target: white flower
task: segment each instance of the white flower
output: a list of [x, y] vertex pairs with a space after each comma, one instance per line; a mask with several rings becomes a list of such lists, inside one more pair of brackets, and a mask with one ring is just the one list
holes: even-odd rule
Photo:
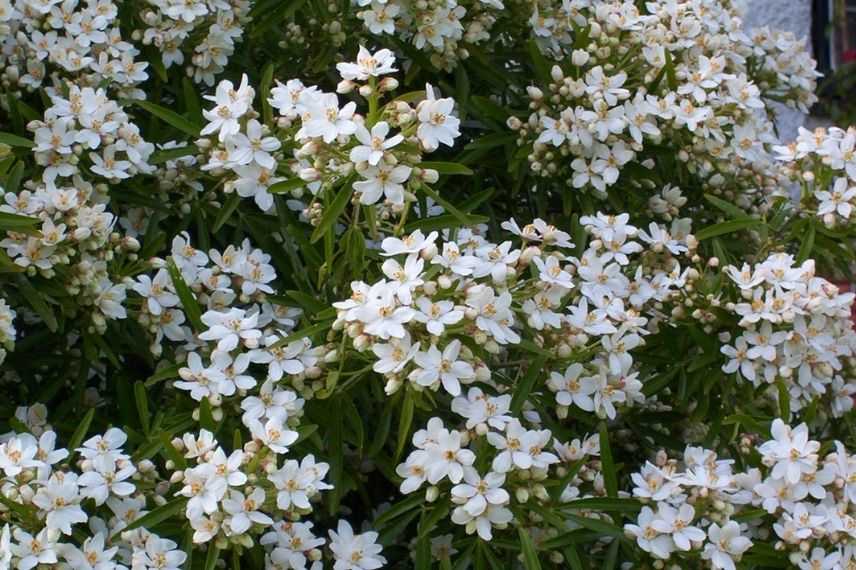
[[112, 560], [118, 551], [118, 546], [105, 549], [105, 536], [101, 531], [93, 536], [86, 539], [83, 543], [82, 547], [78, 548], [72, 544], [66, 543], [59, 545], [58, 550], [71, 568], [75, 568], [81, 570], [105, 570], [109, 568], [114, 568], [116, 564]]
[[[20, 528], [15, 528], [13, 533], [15, 540], [11, 545], [11, 554], [19, 558], [17, 566], [18, 570], [29, 570], [41, 564], [55, 564], [57, 560], [57, 541], [59, 537], [59, 532], [44, 527], [35, 537]], [[8, 553], [10, 546], [0, 547]]]
[[15, 477], [21, 473], [24, 469], [38, 467], [43, 463], [37, 458], [38, 448], [38, 444], [35, 438], [31, 434], [23, 433], [11, 438], [8, 442], [0, 444], [0, 467], [7, 477]]
[[67, 535], [72, 535], [71, 525], [86, 522], [89, 518], [79, 505], [82, 498], [79, 493], [77, 475], [70, 472], [60, 477], [56, 474], [52, 475], [45, 485], [39, 488], [32, 500], [34, 505], [47, 514], [46, 521], [48, 530], [58, 530]]
[[520, 342], [520, 337], [511, 327], [514, 323], [514, 316], [510, 308], [512, 300], [511, 294], [506, 290], [497, 296], [492, 288], [482, 285], [477, 285], [468, 289], [466, 304], [477, 312], [476, 326], [481, 330], [493, 336], [496, 341], [501, 344], [516, 343]]
[[432, 231], [425, 237], [421, 230], [417, 230], [402, 239], [395, 237], [388, 237], [383, 240], [381, 244], [382, 251], [381, 255], [386, 256], [392, 256], [396, 255], [418, 253], [432, 246], [438, 235], [437, 231]]
[[735, 348], [728, 345], [722, 346], [721, 352], [731, 359], [721, 369], [729, 375], [738, 371], [747, 380], [754, 382], [756, 378], [754, 365], [748, 354], [749, 347], [744, 336], [739, 336], [735, 342]]
[[225, 480], [216, 476], [216, 470], [212, 464], [202, 463], [194, 467], [185, 470], [183, 479], [184, 487], [176, 493], [189, 498], [186, 507], [187, 517], [192, 520], [200, 517], [204, 514], [211, 514], [218, 511], [218, 502], [225, 496], [227, 489], [227, 484]]
[[203, 110], [203, 117], [210, 122], [200, 131], [201, 136], [218, 132], [219, 139], [222, 143], [231, 135], [238, 133], [240, 129], [239, 119], [249, 110], [254, 96], [254, 90], [248, 86], [248, 76], [244, 73], [237, 91], [229, 80], [224, 80], [219, 83], [214, 96], [205, 96], [206, 99], [214, 101], [216, 105], [212, 110]]
[[263, 488], [257, 486], [250, 495], [245, 497], [240, 491], [231, 490], [228, 495], [223, 501], [223, 509], [229, 516], [226, 524], [229, 530], [227, 534], [234, 536], [239, 536], [248, 531], [253, 524], [268, 525], [273, 524], [273, 520], [258, 509], [262, 507], [265, 500], [265, 493]]
[[469, 535], [476, 531], [482, 540], [490, 541], [492, 538], [492, 528], [495, 526], [501, 528], [505, 528], [514, 518], [512, 512], [505, 507], [488, 504], [487, 508], [479, 515], [473, 516], [462, 507], [458, 507], [453, 510], [451, 519], [454, 523], [466, 526], [466, 531]]
[[356, 124], [353, 119], [356, 106], [355, 102], [350, 102], [340, 109], [337, 96], [331, 93], [316, 94], [306, 99], [307, 116], [304, 120], [302, 127], [297, 134], [298, 139], [321, 137], [325, 143], [332, 143], [337, 137], [352, 135], [356, 130]]
[[228, 149], [230, 162], [241, 165], [253, 162], [266, 169], [275, 169], [276, 163], [270, 153], [279, 149], [281, 145], [280, 141], [275, 137], [264, 137], [264, 126], [255, 119], [251, 119], [246, 126], [246, 135], [240, 132], [230, 136], [226, 141], [226, 148]]
[[372, 351], [378, 359], [373, 365], [373, 371], [383, 374], [395, 374], [401, 371], [413, 358], [419, 350], [420, 344], [411, 345], [411, 340], [409, 335], [405, 335], [403, 339], [391, 339], [389, 343], [384, 344], [380, 343], [376, 343], [372, 345]]
[[454, 139], [460, 135], [458, 129], [460, 122], [458, 118], [452, 115], [454, 107], [454, 100], [450, 98], [435, 99], [433, 87], [426, 83], [426, 92], [427, 98], [419, 103], [417, 107], [417, 115], [420, 123], [417, 129], [417, 135], [423, 147], [429, 152], [436, 150], [441, 143], [450, 147], [454, 145]]
[[382, 547], [376, 543], [378, 532], [370, 531], [355, 535], [352, 528], [348, 522], [340, 519], [336, 531], [329, 530], [330, 541], [329, 545], [335, 560], [333, 570], [373, 570], [383, 567], [386, 563], [386, 559], [381, 555]]
[[395, 287], [396, 295], [403, 305], [412, 305], [412, 291], [424, 283], [422, 278], [424, 265], [424, 260], [420, 259], [417, 254], [409, 254], [406, 259], [404, 266], [394, 259], [386, 259], [381, 266], [383, 273], [391, 280], [390, 285]]
[[654, 524], [658, 522], [658, 517], [650, 507], [644, 506], [641, 510], [636, 524], [627, 524], [624, 528], [629, 535], [636, 538], [637, 544], [642, 550], [662, 559], [668, 559], [674, 549], [674, 543], [668, 534], [663, 534], [654, 527]]
[[373, 54], [361, 45], [355, 63], [346, 62], [338, 63], [336, 67], [343, 79], [353, 81], [364, 81], [371, 77], [376, 77], [398, 71], [393, 66], [395, 63], [395, 58], [392, 52], [387, 49], [381, 49]]
[[121, 449], [127, 440], [127, 435], [120, 428], [110, 428], [102, 435], [97, 435], [87, 440], [83, 443], [83, 447], [77, 449], [85, 459], [92, 460], [97, 469], [111, 470], [117, 461], [125, 459], [129, 459], [127, 455], [123, 454]]
[[487, 434], [488, 442], [501, 452], [494, 458], [493, 469], [498, 472], [505, 473], [515, 468], [522, 469], [546, 469], [549, 465], [559, 461], [558, 457], [551, 453], [544, 450], [550, 439], [551, 435], [549, 430], [526, 430], [517, 419], [512, 419], [506, 427], [505, 436], [492, 432]]
[[737, 522], [730, 521], [721, 527], [716, 523], [712, 523], [708, 530], [709, 542], [705, 544], [705, 548], [701, 555], [703, 559], [710, 560], [714, 568], [720, 570], [735, 570], [734, 560], [739, 560], [741, 556], [752, 544], [749, 539], [740, 535], [740, 528]]
[[841, 567], [839, 563], [842, 557], [841, 552], [835, 551], [828, 554], [822, 547], [815, 547], [807, 557], [804, 553], [798, 563], [800, 570], [833, 570]]
[[452, 501], [460, 505], [470, 515], [476, 517], [480, 515], [491, 505], [501, 506], [507, 504], [510, 500], [509, 494], [502, 487], [505, 481], [505, 475], [501, 473], [489, 472], [483, 479], [474, 468], [469, 467], [464, 470], [464, 482], [455, 486], [451, 489]]
[[390, 130], [388, 122], [381, 121], [372, 126], [370, 133], [362, 124], [358, 125], [355, 134], [358, 141], [363, 144], [354, 147], [350, 152], [349, 157], [351, 161], [356, 163], [365, 162], [372, 166], [377, 166], [388, 150], [396, 146], [404, 140], [403, 135], [399, 134], [387, 139]]
[[139, 275], [136, 282], [132, 286], [133, 290], [145, 298], [148, 309], [153, 315], [160, 315], [164, 308], [175, 307], [179, 302], [178, 296], [172, 292], [173, 285], [168, 273], [165, 269], [160, 269], [155, 275], [154, 279], [144, 274]]
[[287, 460], [281, 468], [269, 474], [268, 478], [274, 485], [278, 491], [277, 496], [277, 508], [284, 510], [288, 510], [294, 507], [298, 509], [311, 509], [309, 499], [313, 490], [310, 485], [316, 480], [314, 474], [303, 470], [297, 460]]
[[786, 425], [781, 419], [777, 418], [773, 422], [771, 429], [773, 440], [765, 442], [758, 449], [765, 461], [773, 466], [772, 477], [786, 480], [792, 484], [798, 483], [803, 473], [812, 473], [817, 469], [818, 452], [820, 448], [819, 442], [809, 440], [808, 428], [806, 424], [801, 424], [793, 429]]
[[360, 194], [360, 204], [369, 205], [376, 203], [384, 195], [392, 204], [404, 204], [404, 184], [410, 177], [412, 168], [404, 165], [391, 166], [385, 163], [380, 163], [376, 166], [370, 166], [360, 172], [364, 179], [353, 183], [354, 190]]
[[485, 395], [480, 388], [469, 388], [466, 398], [462, 396], [452, 399], [452, 411], [467, 419], [466, 429], [474, 429], [481, 425], [486, 434], [488, 426], [501, 431], [505, 429], [506, 424], [513, 418], [508, 414], [510, 407], [511, 395], [507, 394], [500, 396], [491, 396]]
[[250, 420], [250, 428], [254, 438], [258, 439], [276, 453], [280, 454], [284, 454], [288, 452], [288, 447], [298, 439], [299, 433], [289, 429], [283, 425], [282, 419], [278, 417], [268, 419], [264, 425], [258, 420]]
[[411, 307], [398, 306], [395, 300], [395, 289], [390, 287], [386, 282], [382, 282], [376, 291], [377, 296], [367, 301], [365, 305], [359, 308], [358, 316], [361, 321], [366, 323], [365, 332], [383, 339], [394, 338], [404, 338], [407, 333], [403, 325], [412, 319], [415, 312]]
[[281, 115], [287, 117], [295, 117], [303, 113], [308, 110], [306, 103], [309, 97], [317, 94], [317, 87], [306, 87], [299, 79], [290, 79], [285, 85], [277, 81], [277, 86], [271, 89], [271, 97], [269, 101], [272, 107], [278, 109]]
[[111, 494], [120, 497], [127, 497], [136, 490], [134, 483], [126, 481], [136, 473], [136, 468], [132, 465], [128, 465], [123, 468], [117, 470], [113, 468], [97, 471], [86, 471], [79, 477], [78, 482], [81, 487], [81, 494], [94, 500], [96, 505], [103, 505]]
[[[434, 485], [447, 476], [451, 482], [455, 484], [459, 483], [463, 477], [464, 467], [472, 465], [475, 460], [475, 455], [472, 451], [461, 448], [462, 434], [455, 430], [447, 430], [438, 418], [432, 418], [428, 425], [431, 442], [426, 442], [426, 449], [428, 453], [428, 459], [426, 467], [427, 479], [430, 484]], [[415, 445], [422, 435], [418, 431], [413, 438]]]
[[131, 177], [129, 171], [132, 164], [128, 161], [116, 159], [115, 154], [117, 149], [115, 145], [111, 145], [104, 148], [102, 155], [92, 152], [88, 154], [93, 163], [91, 168], [92, 172], [99, 174], [105, 178], [116, 179], [123, 179]]
[[177, 544], [172, 540], [161, 538], [154, 534], [149, 534], [146, 539], [144, 547], [140, 548], [135, 548], [132, 557], [132, 570], [180, 570], [186, 559], [186, 554], [184, 551], [177, 549]]
[[595, 378], [589, 377], [579, 378], [584, 369], [580, 363], [572, 363], [563, 374], [552, 372], [547, 386], [556, 393], [556, 400], [559, 405], [566, 406], [575, 405], [585, 411], [594, 411], [594, 402], [592, 396], [597, 389], [597, 383]]
[[659, 532], [671, 537], [678, 549], [688, 552], [692, 547], [692, 542], [703, 542], [706, 537], [705, 533], [700, 529], [691, 525], [695, 516], [695, 509], [690, 504], [683, 504], [677, 509], [665, 503], [658, 503], [658, 519], [653, 521], [652, 526]]
[[431, 387], [439, 381], [447, 392], [453, 396], [458, 396], [460, 392], [460, 381], [467, 381], [475, 378], [475, 373], [472, 367], [468, 362], [458, 359], [461, 348], [461, 342], [455, 338], [441, 352], [434, 344], [425, 352], [418, 352], [413, 359], [420, 368], [413, 371], [409, 376], [411, 380], [422, 386]]
[[453, 325], [461, 321], [464, 317], [464, 311], [456, 309], [454, 303], [450, 301], [440, 301], [434, 302], [429, 298], [424, 296], [416, 299], [416, 305], [419, 311], [413, 315], [416, 321], [424, 323], [429, 333], [436, 336], [442, 336], [447, 325]]
[[258, 340], [262, 335], [261, 331], [257, 329], [258, 313], [247, 316], [245, 311], [239, 308], [232, 308], [225, 312], [213, 311], [208, 311], [202, 315], [202, 321], [209, 329], [199, 335], [200, 340], [218, 341], [217, 350], [223, 352], [228, 352], [236, 348], [240, 342], [251, 348], [257, 346]]

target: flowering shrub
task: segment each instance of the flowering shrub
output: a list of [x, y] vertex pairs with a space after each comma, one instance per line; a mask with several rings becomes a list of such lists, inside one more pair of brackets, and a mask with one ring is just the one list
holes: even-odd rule
[[851, 279], [856, 160], [853, 130], [802, 131], [793, 144], [777, 139], [772, 102], [805, 110], [813, 103], [816, 73], [801, 41], [771, 30], [744, 33], [736, 4], [711, 0], [555, 0], [155, 2], [0, 0], [0, 390], [0, 568], [169, 569], [259, 568], [308, 570], [563, 568], [847, 569], [856, 566], [856, 411], [856, 338], [850, 318], [854, 297], [832, 283]]

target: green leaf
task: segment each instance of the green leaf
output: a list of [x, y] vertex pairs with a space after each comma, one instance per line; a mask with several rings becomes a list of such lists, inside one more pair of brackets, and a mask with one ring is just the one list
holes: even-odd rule
[[321, 220], [310, 238], [310, 243], [315, 243], [320, 239], [329, 231], [334, 231], [334, 227], [340, 215], [343, 213], [349, 202], [352, 194], [352, 186], [348, 180], [343, 185], [330, 204], [325, 207]]
[[200, 402], [200, 410], [199, 419], [201, 427], [215, 434], [218, 429], [218, 425], [216, 421], [213, 417], [210, 401], [206, 398], [202, 398]]
[[214, 545], [210, 545], [208, 548], [207, 554], [204, 567], [204, 570], [214, 570], [215, 567], [220, 557], [220, 548]]
[[373, 525], [376, 528], [383, 528], [393, 520], [422, 505], [424, 501], [424, 493], [415, 493], [408, 497], [401, 500], [382, 513], [374, 520]]
[[623, 537], [624, 533], [623, 529], [615, 525], [599, 519], [585, 517], [568, 513], [565, 515], [570, 521], [574, 522], [580, 526], [596, 532], [601, 535], [617, 537]]
[[25, 165], [23, 161], [16, 161], [6, 177], [5, 188], [5, 192], [10, 193], [17, 194], [24, 175]]
[[431, 548], [430, 539], [426, 536], [416, 541], [415, 560], [415, 570], [430, 570], [432, 561], [431, 554]]
[[511, 415], [518, 416], [524, 404], [529, 397], [533, 389], [538, 376], [542, 373], [547, 356], [543, 354], [539, 354], [534, 360], [530, 362], [526, 372], [521, 381], [516, 384], [510, 407]]
[[546, 85], [552, 82], [551, 73], [551, 66], [540, 49], [537, 43], [534, 39], [530, 39], [527, 43], [527, 51], [532, 61], [535, 72], [536, 75], [542, 84]]
[[409, 233], [418, 229], [427, 232], [437, 230], [458, 228], [458, 227], [475, 225], [482, 223], [486, 223], [491, 219], [486, 216], [474, 215], [468, 215], [468, 219], [463, 222], [458, 218], [450, 214], [444, 214], [439, 216], [424, 218], [408, 223], [405, 227], [405, 231]]
[[38, 235], [39, 233], [36, 228], [41, 224], [41, 220], [37, 218], [15, 214], [4, 212], [0, 212], [0, 231], [8, 231]]
[[742, 209], [732, 203], [717, 197], [710, 194], [705, 194], [704, 199], [708, 202], [734, 219], [739, 219], [747, 217], [747, 213]]
[[612, 570], [616, 567], [618, 554], [618, 550], [621, 543], [616, 539], [610, 546], [604, 561], [602, 568], [604, 570]]
[[167, 261], [167, 268], [173, 283], [176, 293], [180, 300], [183, 310], [195, 332], [200, 333], [206, 328], [201, 320], [201, 311], [200, 306], [192, 292], [184, 280], [180, 271], [171, 257]]
[[674, 62], [670, 51], [667, 48], [665, 51], [665, 70], [666, 74], [667, 84], [670, 90], [673, 91], [677, 90], [677, 82]]
[[424, 169], [432, 169], [437, 171], [438, 173], [448, 175], [473, 175], [473, 171], [464, 165], [459, 163], [449, 162], [421, 162], [418, 166]]
[[296, 340], [316, 335], [317, 333], [328, 330], [334, 321], [328, 320], [301, 329], [279, 340], [270, 347], [272, 348], [276, 348], [284, 346]]
[[236, 193], [231, 193], [219, 211], [216, 219], [211, 231], [214, 233], [218, 232], [230, 218], [240, 203], [241, 197]]
[[7, 498], [4, 495], [0, 494], [0, 503], [7, 507], [10, 511], [14, 513], [23, 520], [32, 523], [30, 524], [38, 522], [37, 514], [38, 512], [35, 506], [22, 504]]
[[164, 456], [175, 464], [175, 469], [185, 469], [187, 465], [186, 460], [183, 456], [172, 444], [172, 439], [170, 435], [166, 433], [159, 433], [159, 439], [163, 445], [160, 450]]
[[424, 514], [419, 524], [418, 529], [417, 540], [421, 540], [428, 537], [432, 531], [436, 530], [436, 525], [442, 520], [446, 518], [450, 510], [450, 506], [447, 502], [442, 504], [439, 504], [430, 510], [430, 514]]
[[68, 448], [72, 454], [74, 453], [84, 440], [94, 417], [95, 413], [95, 408], [90, 408], [78, 425], [68, 443]]
[[461, 211], [448, 201], [443, 198], [435, 191], [426, 185], [421, 186], [422, 191], [445, 209], [457, 219], [465, 226], [474, 225], [474, 219]]
[[267, 192], [274, 194], [278, 194], [287, 193], [295, 189], [301, 188], [306, 185], [305, 181], [299, 178], [290, 179], [278, 182], [268, 187]]
[[505, 145], [509, 143], [514, 143], [517, 139], [517, 135], [513, 133], [490, 133], [472, 141], [465, 146], [465, 150], [487, 149]]
[[0, 132], [0, 144], [3, 144], [14, 147], [20, 147], [31, 148], [35, 146], [34, 142], [26, 138], [10, 133], [4, 132]]
[[572, 570], [583, 570], [584, 568], [582, 562], [578, 553], [576, 549], [572, 544], [563, 550], [564, 556], [568, 564]]
[[42, 294], [34, 288], [30, 281], [22, 275], [18, 275], [18, 285], [19, 291], [24, 297], [33, 309], [42, 319], [51, 332], [56, 332], [59, 327], [57, 320], [52, 309]]
[[608, 429], [606, 422], [602, 421], [599, 426], [599, 431], [600, 453], [605, 486], [608, 496], [614, 498], [618, 496], [618, 486], [617, 473], [610, 445]]
[[404, 448], [410, 437], [410, 431], [413, 420], [415, 407], [414, 392], [405, 386], [404, 399], [400, 418], [398, 434], [394, 463], [398, 463]]
[[641, 510], [642, 504], [638, 500], [626, 498], [585, 498], [587, 499], [574, 500], [562, 505], [562, 510], [587, 510], [609, 512], [615, 512], [634, 513]]
[[133, 104], [137, 105], [176, 129], [181, 131], [194, 137], [200, 136], [200, 128], [195, 124], [186, 118], [171, 110], [147, 101], [134, 100]]
[[178, 497], [158, 507], [131, 523], [122, 530], [126, 531], [138, 528], [145, 528], [150, 531], [160, 523], [182, 512], [188, 500], [186, 497]]
[[728, 234], [758, 226], [762, 224], [762, 221], [756, 218], [743, 217], [745, 218], [734, 219], [711, 225], [697, 232], [695, 236], [700, 242], [717, 236]]
[[273, 112], [269, 100], [271, 87], [273, 80], [273, 76], [275, 68], [275, 64], [271, 60], [265, 67], [262, 73], [262, 77], [260, 83], [260, 95], [262, 110], [263, 121], [266, 125], [273, 126]]
[[816, 233], [815, 223], [813, 219], [809, 219], [808, 228], [804, 235], [800, 237], [801, 242], [796, 261], [799, 264], [810, 258], [814, 248]]
[[160, 164], [187, 156], [192, 155], [198, 151], [198, 148], [194, 145], [187, 145], [181, 147], [157, 150], [153, 153], [148, 162], [154, 165]]
[[143, 381], [137, 381], [134, 386], [134, 392], [138, 414], [143, 431], [146, 436], [149, 436], [150, 426], [150, 413], [148, 405], [148, 400], [145, 385]]
[[518, 530], [518, 534], [520, 538], [521, 552], [523, 559], [523, 565], [526, 570], [541, 570], [541, 565], [531, 536], [527, 530], [523, 527], [519, 525]]
[[171, 366], [166, 366], [158, 370], [145, 381], [145, 386], [149, 387], [163, 381], [178, 377], [179, 365], [173, 365]]

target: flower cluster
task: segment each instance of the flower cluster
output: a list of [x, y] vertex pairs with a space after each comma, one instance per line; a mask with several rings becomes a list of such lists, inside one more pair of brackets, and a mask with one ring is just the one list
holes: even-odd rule
[[[512, 489], [517, 503], [546, 503], [555, 498], [564, 503], [582, 497], [580, 487], [586, 485], [603, 493], [603, 480], [590, 459], [600, 455], [597, 437], [563, 443], [556, 440], [548, 429], [528, 429], [507, 412], [510, 398], [486, 396], [479, 388], [471, 388], [467, 396], [456, 398], [453, 405], [457, 413], [467, 418], [467, 430], [461, 431], [446, 428], [439, 417], [431, 418], [425, 428], [414, 433], [412, 443], [416, 448], [395, 471], [403, 479], [399, 490], [405, 494], [413, 493], [425, 484], [429, 485], [426, 495], [428, 501], [449, 501], [453, 507], [450, 520], [455, 524], [464, 526], [467, 534], [477, 533], [485, 542], [493, 539], [493, 529], [504, 529], [516, 518], [510, 508], [512, 496], [506, 488]], [[572, 464], [577, 470], [552, 498], [544, 484], [549, 479], [551, 466], [563, 478]], [[471, 448], [480, 450], [478, 458]], [[537, 413], [529, 415], [537, 422]], [[486, 466], [482, 475], [479, 466]]]
[[763, 28], [746, 35], [736, 0], [140, 0], [0, 0], [0, 386], [0, 570], [50, 567], [109, 570], [240, 567], [291, 570], [407, 568], [767, 568], [841, 570], [856, 566], [856, 458], [850, 455], [856, 432], [856, 336], [850, 318], [856, 296], [833, 284], [852, 275], [856, 170], [856, 129], [803, 130], [793, 145], [781, 146], [773, 126], [776, 105], [811, 106], [816, 73], [802, 41]]
[[[217, 350], [226, 353], [240, 345], [252, 348], [272, 344], [280, 337], [264, 338], [262, 332], [287, 331], [295, 324], [294, 318], [300, 313], [282, 305], [273, 305], [264, 295], [274, 292], [271, 285], [277, 277], [268, 254], [253, 248], [246, 239], [240, 247], [230, 246], [221, 252], [213, 249], [206, 253], [193, 247], [186, 232], [176, 236], [172, 241], [170, 260], [151, 260], [157, 269], [152, 275], [140, 274], [130, 288], [142, 298], [140, 309], [135, 314], [140, 323], [148, 329], [152, 336], [151, 352], [161, 354], [164, 338], [176, 343], [183, 343], [186, 351], [191, 352], [205, 343], [200, 341], [217, 341]], [[173, 280], [174, 275], [180, 277], [182, 282], [194, 293], [194, 302], [201, 303], [208, 309], [201, 317], [201, 322], [209, 331], [192, 330]], [[202, 395], [219, 395], [218, 383], [214, 382]], [[169, 263], [175, 267], [175, 275], [170, 272]], [[231, 384], [231, 395], [236, 385]], [[232, 365], [230, 361], [222, 366]]]
[[648, 462], [640, 472], [633, 474], [633, 495], [652, 505], [643, 507], [635, 524], [625, 525], [626, 534], [655, 559], [687, 563], [700, 558], [716, 569], [730, 570], [756, 542], [765, 542], [772, 533], [776, 537], [775, 550], [787, 554], [790, 564], [801, 569], [843, 570], [853, 564], [856, 553], [854, 546], [853, 474], [856, 462], [841, 442], [834, 442], [834, 452], [820, 458], [821, 442], [810, 440], [806, 424], [792, 428], [777, 418], [772, 425], [772, 439], [757, 446], [762, 465], [736, 472], [733, 460], [719, 459], [714, 451], [697, 447], [687, 447], [681, 463], [660, 453], [655, 464]]
[[138, 60], [140, 51], [122, 35], [119, 23], [119, 5], [109, 0], [62, 1], [58, 0], [33, 1], [15, 0], [0, 5], [0, 35], [3, 39], [0, 59], [3, 81], [30, 91], [52, 84], [59, 89], [63, 79], [71, 79], [77, 87], [95, 87], [105, 81], [123, 97], [145, 98], [145, 93], [137, 86], [148, 78], [148, 62]]
[[[810, 260], [797, 265], [793, 257], [787, 254], [774, 254], [763, 262], [754, 265], [744, 264], [741, 269], [730, 265], [724, 271], [737, 287], [742, 300], [725, 303], [725, 308], [739, 318], [740, 334], [720, 350], [729, 358], [723, 368], [724, 372], [737, 375], [755, 386], [771, 385], [770, 394], [778, 400], [777, 384], [785, 386], [792, 410], [800, 410], [821, 396], [829, 400], [829, 409], [834, 416], [840, 416], [853, 408], [852, 395], [856, 390], [846, 379], [852, 377], [853, 358], [856, 353], [856, 338], [850, 317], [854, 293], [840, 293], [837, 287], [815, 275], [814, 262]], [[729, 341], [730, 335], [725, 332], [724, 339]]]
[[779, 160], [785, 163], [786, 171], [800, 185], [800, 203], [806, 213], [817, 216], [826, 227], [848, 226], [856, 204], [856, 129], [852, 128], [845, 130], [833, 127], [829, 129], [820, 128], [814, 131], [800, 128], [798, 138], [790, 144], [775, 147]]
[[401, 0], [354, 0], [360, 10], [357, 15], [367, 30], [373, 35], [394, 35], [412, 44], [415, 48], [429, 52], [431, 62], [436, 68], [449, 69], [454, 67], [458, 60], [468, 56], [467, 45], [475, 45], [491, 40], [490, 30], [504, 7], [501, 0], [435, 0], [423, 1]]
[[[130, 525], [147, 513], [145, 491], [163, 485], [151, 460], [133, 462], [123, 449], [127, 442], [127, 435], [116, 427], [88, 439], [76, 451], [57, 447], [57, 434], [46, 425], [38, 438], [26, 432], [3, 435], [0, 445], [0, 469], [3, 475], [1, 492], [7, 505], [16, 504], [32, 516], [25, 525], [12, 524], [4, 526], [6, 567], [27, 568], [64, 562], [70, 567], [133, 568], [147, 569], [180, 567], [186, 557], [173, 541], [162, 538], [142, 528], [129, 529]], [[27, 418], [26, 410], [20, 409], [22, 418]], [[78, 455], [73, 466], [67, 461]], [[88, 531], [82, 528], [83, 523], [88, 523]]]
[[240, 42], [244, 32], [243, 27], [248, 20], [251, 2], [244, 0], [234, 0], [226, 1], [206, 0], [179, 2], [171, 0], [148, 0], [141, 17], [146, 27], [135, 32], [135, 38], [144, 44], [156, 47], [165, 68], [184, 65], [187, 56], [186, 72], [195, 82], [213, 86], [216, 77], [224, 70], [235, 50], [236, 43]]
[[[758, 190], [766, 194], [776, 189], [780, 178], [769, 148], [775, 141], [772, 122], [761, 113], [768, 98], [799, 102], [802, 109], [813, 102], [814, 70], [811, 59], [789, 55], [803, 48], [793, 37], [759, 32], [767, 40], [754, 42], [740, 31], [740, 19], [722, 2], [646, 2], [643, 12], [631, 1], [602, 3], [576, 1], [561, 3], [536, 3], [532, 21], [535, 36], [563, 61], [551, 69], [549, 83], [527, 88], [532, 112], [528, 119], [509, 118], [509, 126], [519, 133], [519, 144], [526, 146], [531, 171], [541, 177], [562, 177], [575, 189], [590, 189], [596, 196], [604, 196], [610, 187], [638, 189], [640, 176], [657, 186], [657, 167], [666, 159], [671, 169], [686, 170], [707, 192], [724, 193], [748, 208], [756, 203]], [[627, 169], [634, 170], [633, 181], [620, 175]]]
[[[255, 534], [266, 548], [268, 567], [319, 568], [324, 540], [312, 534], [313, 523], [297, 520], [312, 510], [310, 499], [332, 487], [323, 481], [329, 467], [308, 454], [301, 461], [287, 460], [278, 468], [276, 458], [278, 451], [251, 442], [227, 455], [211, 432], [187, 433], [170, 443], [175, 452], [167, 467], [174, 470], [168, 480], [162, 478], [152, 461], [133, 462], [123, 450], [128, 436], [117, 427], [87, 440], [76, 451], [78, 472], [66, 461], [75, 455], [67, 449], [56, 447], [56, 432], [45, 428], [38, 438], [26, 432], [3, 435], [0, 445], [0, 468], [4, 501], [32, 512], [33, 518], [26, 526], [6, 525], [3, 530], [5, 567], [32, 568], [40, 564], [64, 563], [73, 566], [119, 570], [179, 569], [188, 557], [172, 540], [160, 537], [136, 523], [145, 519], [148, 497], [154, 497], [155, 507], [168, 505], [164, 497], [172, 488], [194, 530], [192, 537], [195, 543], [205, 543], [216, 539], [219, 549], [232, 540], [236, 545], [251, 546]], [[374, 533], [354, 534], [348, 522], [340, 519], [336, 532], [330, 531], [330, 549], [337, 568], [378, 568], [384, 561]], [[82, 532], [79, 525], [88, 522], [89, 533], [79, 546], [74, 539]]]
[[60, 181], [85, 172], [91, 174], [93, 178], [114, 182], [126, 179], [139, 173], [149, 173], [154, 170], [148, 161], [155, 147], [143, 139], [139, 129], [130, 119], [121, 106], [108, 97], [104, 89], [71, 85], [66, 96], [54, 95], [42, 121], [32, 121], [27, 127], [35, 134], [33, 152], [36, 163], [43, 168], [41, 179], [51, 189]]
[[444, 390], [452, 396], [461, 395], [461, 384], [490, 381], [494, 362], [500, 365], [522, 340], [521, 330], [567, 366], [552, 375], [547, 385], [556, 395], [560, 416], [565, 416], [570, 405], [614, 419], [617, 407], [644, 400], [632, 357], [633, 348], [643, 345], [649, 319], [644, 313], [655, 303], [668, 302], [692, 274], [680, 267], [680, 256], [691, 256], [692, 237], [676, 223], [672, 231], [652, 223], [647, 232], [628, 224], [629, 216], [596, 215], [581, 220], [593, 239], [579, 258], [564, 253], [573, 248], [569, 235], [539, 219], [521, 229], [512, 219], [503, 226], [524, 240], [524, 249], [515, 248], [511, 240], [493, 244], [473, 231], [460, 231], [455, 239], [436, 246], [437, 232], [426, 236], [418, 231], [402, 239], [389, 237], [382, 242], [384, 278], [371, 285], [358, 281], [351, 284], [352, 298], [335, 304], [340, 314], [334, 328], [344, 329], [358, 352], [371, 351], [372, 369], [387, 377], [386, 393], [395, 393], [407, 379], [415, 390]]

